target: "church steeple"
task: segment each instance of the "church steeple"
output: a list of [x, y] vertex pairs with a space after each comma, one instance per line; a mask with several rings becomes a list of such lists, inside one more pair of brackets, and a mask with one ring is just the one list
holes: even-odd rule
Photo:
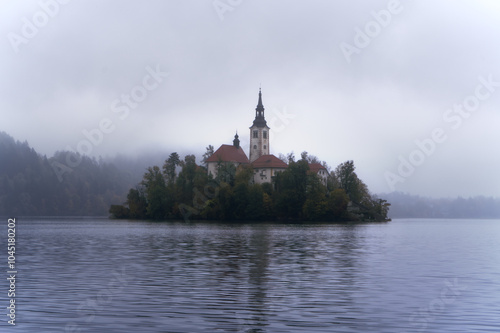
[[240, 146], [240, 142], [239, 137], [237, 133], [238, 132], [236, 132], [233, 142], [233, 146], [237, 148], [237, 150]]
[[259, 96], [258, 103], [256, 109], [256, 113], [255, 118], [251, 127], [250, 128], [250, 149], [249, 156], [250, 162], [254, 161], [261, 156], [269, 154], [269, 131], [270, 129], [267, 125], [264, 115], [264, 107], [262, 101], [262, 96], [261, 89], [259, 89]]
[[259, 112], [264, 112], [264, 108], [262, 102], [262, 95], [260, 87], [259, 90], [259, 95], [258, 104], [256, 108], [256, 111]]
[[260, 87], [259, 89], [259, 95], [258, 104], [256, 108], [256, 114], [255, 119], [253, 123], [253, 125], [259, 127], [263, 127], [267, 126], [267, 123], [264, 116], [264, 109], [265, 111], [262, 101], [262, 95]]

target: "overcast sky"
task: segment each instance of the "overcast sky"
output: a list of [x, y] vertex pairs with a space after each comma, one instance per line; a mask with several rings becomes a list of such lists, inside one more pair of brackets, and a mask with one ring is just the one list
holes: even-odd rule
[[58, 150], [83, 150], [94, 156], [160, 149], [168, 156], [172, 151], [191, 152], [201, 157], [207, 145], [231, 144], [236, 130], [248, 155], [249, 132], [261, 86], [266, 118], [271, 129], [271, 154], [308, 151], [333, 167], [347, 160], [354, 160], [358, 174], [374, 193], [399, 191], [436, 197], [449, 196], [500, 195], [500, 2], [493, 0], [449, 1], [350, 1], [180, 0], [176, 1], [28, 0], [0, 2], [0, 129], [49, 156]]

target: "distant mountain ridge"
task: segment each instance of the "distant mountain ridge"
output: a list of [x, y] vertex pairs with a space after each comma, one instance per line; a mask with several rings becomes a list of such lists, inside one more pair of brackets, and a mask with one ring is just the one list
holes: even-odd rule
[[4, 132], [0, 132], [0, 215], [5, 216], [95, 216], [108, 215], [109, 205], [113, 202], [124, 201], [129, 187], [138, 181], [131, 173], [117, 167], [113, 164], [85, 156], [83, 156], [76, 167], [66, 169], [63, 177], [57, 175], [54, 165], [66, 165], [69, 152], [56, 152], [53, 157], [48, 158], [39, 154], [25, 142], [21, 143]]
[[391, 208], [389, 212], [389, 217], [394, 218], [500, 218], [500, 198], [479, 196], [468, 198], [441, 198], [437, 199], [408, 194], [400, 192], [394, 192], [387, 194], [380, 194], [391, 203]]

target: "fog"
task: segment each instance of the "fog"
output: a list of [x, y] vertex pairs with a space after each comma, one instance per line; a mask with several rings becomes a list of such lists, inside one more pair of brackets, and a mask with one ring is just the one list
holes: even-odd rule
[[173, 151], [195, 153], [199, 159], [208, 145], [230, 144], [236, 131], [248, 155], [249, 128], [253, 122], [259, 91], [261, 87], [266, 119], [270, 127], [270, 151], [275, 155], [307, 151], [333, 167], [347, 160], [354, 160], [359, 176], [374, 193], [400, 191], [427, 196], [500, 196], [500, 155], [497, 147], [500, 140], [500, 47], [500, 5], [495, 1], [266, 1], [262, 0], [168, 1], [41, 1], [3, 2], [0, 6], [0, 129], [49, 156], [60, 149], [78, 151], [94, 156], [134, 155], [146, 151], [164, 152], [166, 158]]

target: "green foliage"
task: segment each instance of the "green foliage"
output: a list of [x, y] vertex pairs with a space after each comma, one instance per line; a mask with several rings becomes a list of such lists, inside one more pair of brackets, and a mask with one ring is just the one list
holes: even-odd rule
[[165, 162], [163, 166], [163, 170], [167, 184], [172, 185], [170, 184], [174, 184], [176, 176], [176, 168], [181, 162], [179, 156], [176, 152], [173, 152]]
[[343, 220], [347, 218], [347, 207], [349, 202], [349, 198], [343, 189], [337, 189], [331, 191], [328, 200], [328, 209], [330, 213], [335, 219], [339, 220]]
[[206, 168], [207, 166], [207, 159], [211, 157], [214, 153], [214, 147], [211, 145], [210, 145], [206, 147], [206, 152], [203, 154], [202, 159], [202, 163]]
[[337, 167], [334, 174], [336, 179], [329, 181], [334, 186], [336, 185], [345, 192], [351, 205], [350, 212], [348, 208], [347, 215], [348, 219], [355, 220], [388, 220], [387, 215], [390, 204], [370, 194], [368, 188], [364, 182], [359, 178], [355, 172], [354, 161], [346, 161]]
[[322, 220], [328, 217], [328, 213], [327, 208], [328, 204], [326, 194], [326, 188], [320, 181], [317, 175], [310, 173], [307, 177], [307, 183], [306, 198], [305, 202], [303, 206], [303, 215], [305, 219], [312, 220]]
[[[302, 152], [300, 160], [296, 161], [293, 153], [288, 154], [289, 167], [274, 177], [273, 183], [253, 184], [253, 169], [249, 166], [236, 168], [232, 163], [219, 162], [217, 166], [218, 175], [214, 178], [208, 177], [206, 168], [197, 165], [195, 155], [187, 155], [182, 161], [177, 153], [171, 153], [161, 168], [157, 166], [149, 167], [138, 185], [134, 186], [131, 176], [112, 164], [69, 152], [58, 152], [51, 158], [39, 155], [25, 143], [17, 142], [5, 133], [0, 132], [0, 215], [104, 215], [108, 213], [117, 218], [148, 219], [172, 219], [260, 220], [287, 219], [341, 221], [352, 219], [383, 220], [387, 218], [389, 204], [384, 200], [372, 196], [363, 182], [358, 178], [352, 161], [343, 162], [331, 174], [325, 187], [320, 179], [309, 171], [309, 163], [320, 161], [315, 157]], [[211, 151], [209, 145], [206, 155]], [[68, 163], [73, 160], [71, 168]]]
[[[196, 166], [194, 156], [188, 155], [182, 163], [182, 169], [174, 186], [165, 186], [165, 181], [161, 176], [157, 167], [149, 168], [142, 183], [147, 204], [146, 218], [156, 218], [175, 217], [186, 219], [247, 220], [278, 219], [298, 219], [318, 221], [338, 221], [366, 219], [371, 220], [385, 220], [388, 204], [382, 200], [372, 198], [365, 185], [354, 172], [354, 165], [352, 161], [341, 164], [325, 186], [319, 176], [309, 171], [309, 156], [303, 152], [301, 160], [296, 161], [290, 160], [287, 170], [277, 174], [273, 183], [253, 184], [253, 169], [247, 165], [236, 168], [230, 163], [218, 162], [218, 174], [214, 179], [208, 178], [206, 169]], [[141, 202], [139, 192], [130, 192], [134, 199], [130, 202]], [[348, 210], [349, 203], [353, 205], [354, 209]], [[168, 198], [175, 198], [172, 204]], [[337, 179], [336, 174], [341, 175]]]
[[355, 169], [353, 161], [347, 161], [341, 164], [336, 168], [335, 172], [340, 188], [344, 190], [344, 191], [352, 201], [359, 201], [360, 197], [358, 186], [359, 184], [357, 175], [354, 171]]
[[237, 184], [241, 183], [249, 185], [253, 182], [254, 171], [252, 167], [249, 165], [240, 165], [235, 171], [234, 181], [236, 185]]
[[248, 184], [243, 183], [239, 183], [234, 186], [233, 195], [234, 208], [233, 213], [233, 218], [238, 220], [245, 219], [247, 210], [248, 200]]
[[224, 220], [232, 220], [234, 217], [233, 210], [234, 212], [234, 194], [232, 188], [226, 183], [221, 183], [220, 188], [218, 192], [217, 200], [220, 208], [219, 217], [217, 218]]
[[181, 163], [182, 169], [179, 174], [176, 183], [175, 196], [176, 202], [188, 202], [192, 199], [194, 194], [193, 192], [194, 186], [193, 186], [195, 178], [197, 166], [195, 162], [195, 155], [187, 155]]
[[266, 216], [265, 212], [264, 199], [264, 192], [260, 184], [254, 184], [249, 186], [248, 191], [248, 202], [245, 213], [245, 218], [251, 220], [261, 220]]
[[130, 190], [127, 196], [127, 200], [126, 204], [128, 205], [129, 211], [129, 217], [135, 219], [143, 219], [147, 217], [147, 208], [148, 204], [145, 196], [140, 187], [136, 189], [130, 189]]
[[111, 204], [124, 201], [128, 190], [134, 183], [129, 174], [108, 163], [70, 152], [56, 152], [53, 157], [41, 156], [25, 142], [16, 141], [6, 133], [0, 131], [0, 215], [64, 216], [102, 216], [107, 215]]
[[220, 160], [217, 164], [216, 169], [217, 174], [216, 178], [215, 178], [218, 183], [223, 182], [231, 185], [233, 187], [234, 183], [236, 175], [236, 168], [234, 164], [230, 163], [225, 163], [221, 161]]
[[302, 208], [306, 199], [307, 172], [309, 168], [307, 161], [303, 160], [296, 161], [290, 160], [289, 166], [285, 171], [278, 174], [275, 179], [276, 187], [275, 196], [276, 208], [279, 218], [298, 218], [302, 217]]
[[149, 168], [145, 174], [142, 182], [141, 183], [145, 190], [145, 194], [147, 199], [147, 213], [148, 217], [158, 220], [163, 219], [167, 217], [167, 190], [164, 177], [160, 170], [159, 166], [154, 166]]
[[128, 218], [130, 215], [130, 211], [128, 208], [121, 205], [111, 205], [109, 211], [112, 217], [119, 219]]

